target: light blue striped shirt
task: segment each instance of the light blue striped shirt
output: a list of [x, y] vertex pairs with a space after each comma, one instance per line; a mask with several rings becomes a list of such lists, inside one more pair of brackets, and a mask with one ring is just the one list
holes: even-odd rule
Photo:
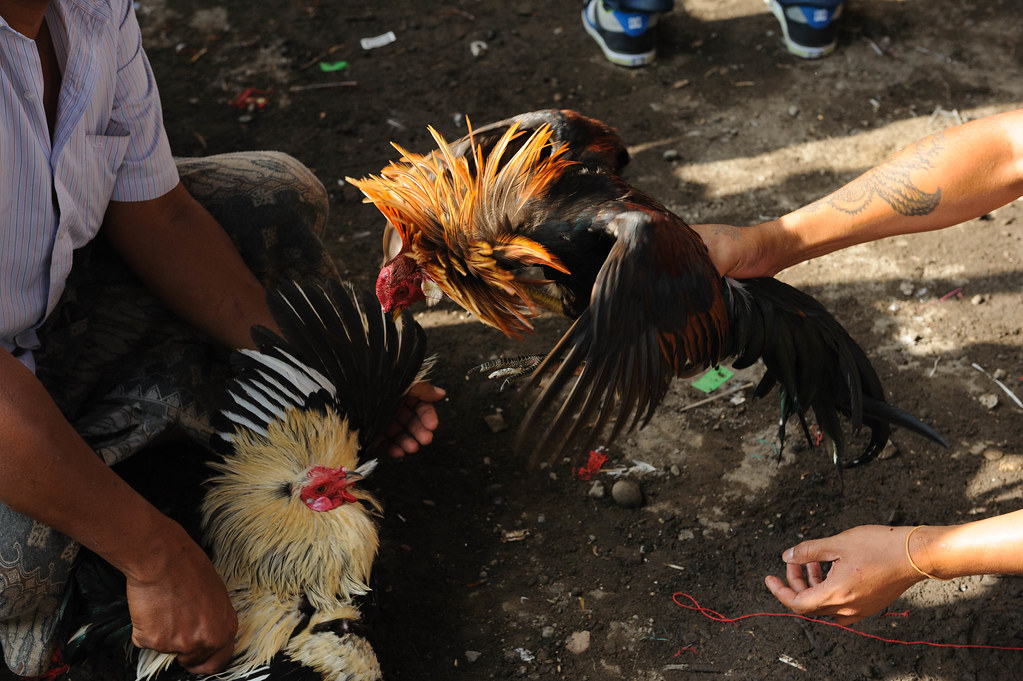
[[58, 302], [71, 267], [73, 252], [97, 234], [109, 201], [141, 201], [159, 197], [177, 185], [178, 177], [163, 125], [160, 101], [152, 71], [141, 45], [141, 35], [132, 0], [53, 0], [45, 14], [62, 74], [52, 146], [44, 109], [41, 65], [34, 41], [15, 31], [0, 17], [0, 344], [32, 368], [31, 350], [40, 347], [36, 331]]

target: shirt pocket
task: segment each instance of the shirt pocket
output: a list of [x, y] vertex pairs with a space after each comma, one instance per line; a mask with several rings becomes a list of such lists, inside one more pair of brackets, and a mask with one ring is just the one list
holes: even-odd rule
[[[80, 235], [87, 241], [98, 232], [115, 186], [118, 174], [128, 148], [130, 136], [126, 131], [121, 134], [87, 135], [82, 168], [82, 184], [81, 188], [84, 234]], [[120, 130], [113, 129], [109, 131], [119, 134]], [[74, 244], [80, 246], [83, 242]]]

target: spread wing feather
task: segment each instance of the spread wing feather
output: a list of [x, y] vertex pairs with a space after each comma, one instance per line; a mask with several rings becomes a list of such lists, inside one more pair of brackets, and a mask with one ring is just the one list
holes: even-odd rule
[[[657, 254], [681, 234], [692, 239], [698, 249], [703, 245], [685, 224], [662, 213], [634, 209], [617, 215], [607, 227], [618, 236], [593, 285], [590, 303], [534, 373], [526, 391], [540, 391], [525, 415], [517, 442], [520, 447], [538, 430], [540, 415], [552, 405], [578, 372], [578, 377], [535, 446], [533, 462], [545, 455], [553, 462], [585, 428], [590, 432], [576, 455], [588, 450], [610, 424], [612, 440], [623, 432], [648, 423], [673, 378], [713, 365], [724, 339], [724, 308], [714, 273], [708, 280], [695, 277], [688, 270], [650, 266], [653, 260], [665, 261]], [[681, 268], [686, 260], [669, 255], [666, 262], [677, 262]], [[690, 323], [702, 318], [704, 323]]]
[[281, 334], [259, 326], [252, 332], [259, 351], [241, 350], [236, 357], [239, 372], [229, 391], [231, 403], [216, 417], [221, 451], [233, 441], [233, 430], [240, 427], [265, 434], [267, 425], [290, 408], [319, 409], [329, 405], [357, 431], [363, 447], [381, 435], [396, 413], [402, 399], [413, 383], [422, 379], [432, 362], [425, 359], [426, 340], [423, 330], [407, 313], [394, 318], [384, 314], [372, 294], [359, 294], [350, 286], [332, 282], [327, 288], [305, 288], [291, 281], [268, 293], [267, 302]]

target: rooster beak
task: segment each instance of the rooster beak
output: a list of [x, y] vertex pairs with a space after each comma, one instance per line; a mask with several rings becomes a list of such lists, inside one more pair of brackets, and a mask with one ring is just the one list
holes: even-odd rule
[[424, 296], [428, 307], [432, 307], [439, 303], [443, 297], [443, 292], [438, 284], [432, 280], [424, 278], [421, 287]]

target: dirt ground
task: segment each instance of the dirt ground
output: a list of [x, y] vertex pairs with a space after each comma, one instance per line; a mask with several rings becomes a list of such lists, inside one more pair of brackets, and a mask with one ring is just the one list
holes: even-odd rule
[[[465, 369], [493, 357], [547, 349], [567, 326], [561, 319], [541, 319], [536, 335], [521, 345], [479, 324], [449, 302], [417, 315], [439, 360], [434, 381], [448, 390], [435, 443], [419, 455], [384, 465], [375, 476], [386, 507], [376, 576], [380, 613], [374, 644], [388, 680], [517, 678], [586, 680], [781, 679], [989, 680], [1023, 678], [1023, 582], [1013, 577], [976, 577], [917, 585], [884, 614], [864, 620], [856, 630], [876, 637], [936, 644], [898, 645], [821, 624], [768, 616], [721, 624], [674, 602], [680, 591], [727, 617], [783, 610], [762, 584], [765, 574], [782, 574], [781, 551], [803, 538], [824, 536], [858, 524], [958, 523], [1016, 509], [1023, 498], [1023, 412], [992, 377], [1023, 397], [1023, 221], [1019, 202], [947, 231], [861, 245], [790, 269], [779, 277], [822, 300], [871, 356], [893, 402], [933, 423], [952, 445], [948, 451], [901, 431], [880, 460], [838, 476], [825, 456], [792, 439], [779, 461], [775, 435], [777, 397], [753, 400], [748, 389], [712, 401], [685, 382], [677, 382], [651, 424], [612, 448], [607, 466], [640, 484], [645, 504], [635, 509], [618, 506], [609, 493], [616, 477], [605, 471], [589, 482], [575, 479], [567, 463], [532, 471], [509, 447], [522, 407], [513, 391], [464, 376]], [[582, 29], [577, 2], [516, 1], [380, 2], [140, 0], [138, 12], [162, 95], [172, 147], [179, 156], [253, 149], [285, 150], [312, 167], [333, 199], [328, 241], [346, 278], [369, 287], [379, 267], [382, 219], [343, 178], [376, 172], [395, 156], [390, 140], [417, 152], [430, 149], [429, 123], [451, 138], [465, 133], [464, 116], [479, 124], [544, 107], [569, 107], [616, 126], [631, 146], [626, 178], [692, 222], [753, 223], [811, 202], [929, 131], [1023, 104], [1023, 59], [1016, 0], [851, 0], [841, 20], [839, 50], [821, 61], [803, 61], [785, 52], [777, 23], [761, 0], [684, 0], [661, 22], [658, 62], [636, 71], [610, 65]], [[229, 105], [248, 87], [266, 91], [266, 107], [245, 110]], [[366, 51], [359, 40], [390, 32], [395, 42]], [[76, 679], [111, 678], [113, 673], [89, 667], [70, 672]], [[500, 413], [510, 429], [494, 433], [485, 418]], [[724, 385], [722, 392], [757, 372], [756, 366]]]

